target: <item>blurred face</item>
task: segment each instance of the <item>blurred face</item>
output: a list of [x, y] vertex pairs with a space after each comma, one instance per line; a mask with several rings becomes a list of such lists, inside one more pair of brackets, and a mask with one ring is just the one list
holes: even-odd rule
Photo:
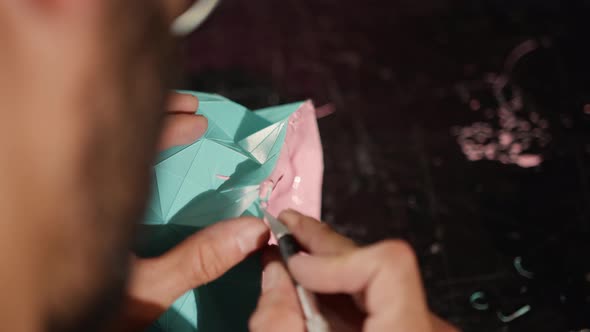
[[3, 45], [0, 57], [0, 184], [0, 210], [3, 214], [0, 257], [7, 270], [0, 272], [0, 279], [14, 280], [13, 286], [23, 283], [22, 298], [29, 290], [43, 313], [43, 328], [58, 331], [87, 331], [104, 321], [104, 312], [114, 309], [121, 296], [127, 270], [128, 250], [135, 224], [141, 216], [149, 189], [150, 171], [163, 111], [170, 46], [167, 31], [167, 23], [159, 4], [152, 0], [130, 1], [59, 0], [55, 1], [0, 1], [0, 39]]

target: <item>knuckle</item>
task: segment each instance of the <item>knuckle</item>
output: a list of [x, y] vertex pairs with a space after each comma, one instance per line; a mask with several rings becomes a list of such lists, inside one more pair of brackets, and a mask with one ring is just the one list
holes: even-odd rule
[[[189, 269], [188, 278], [191, 283], [200, 285], [201, 284], [206, 283], [215, 279], [223, 273], [223, 271], [221, 258], [214, 246], [208, 246], [204, 245], [197, 248], [196, 247], [195, 254], [192, 259], [191, 269]], [[207, 240], [202, 243], [209, 243]]]
[[415, 253], [410, 244], [405, 241], [399, 240], [386, 240], [375, 245], [375, 253], [379, 260], [388, 261], [395, 265], [396, 269], [402, 268], [403, 269], [413, 269], [417, 264], [417, 259]]
[[314, 223], [322, 225], [324, 225], [326, 224], [312, 217], [308, 216], [303, 216], [302, 220], [307, 223]]
[[297, 216], [291, 219], [291, 223], [289, 226], [293, 228], [294, 231], [301, 231], [304, 226], [305, 218], [307, 218], [301, 215], [297, 215]]
[[263, 314], [257, 311], [250, 317], [248, 325], [249, 327], [249, 331], [255, 331], [259, 330], [259, 326], [261, 326], [261, 317]]
[[271, 316], [268, 312], [268, 310], [257, 310], [252, 316], [249, 321], [249, 331], [266, 331], [270, 324], [270, 320], [269, 320]]
[[301, 216], [298, 220], [297, 224], [295, 225], [296, 229], [295, 231], [298, 231], [303, 234], [316, 235], [320, 236], [333, 232], [329, 225], [314, 218], [306, 216]]
[[311, 221], [312, 221], [317, 224], [320, 230], [327, 233], [336, 233], [332, 226], [325, 222], [319, 221], [315, 219], [311, 218], [309, 218], [311, 223]]
[[176, 115], [179, 116], [176, 129], [177, 130], [176, 134], [177, 134], [179, 138], [185, 141], [189, 141], [193, 139], [195, 135], [195, 129], [197, 129], [199, 125], [199, 118], [191, 115], [186, 115]]
[[308, 224], [307, 227], [301, 227], [306, 230], [301, 232], [303, 236], [307, 238], [309, 242], [311, 247], [321, 247], [325, 243], [332, 242], [340, 236], [338, 233], [333, 230], [331, 226], [325, 223], [309, 218], [309, 221], [315, 224]]

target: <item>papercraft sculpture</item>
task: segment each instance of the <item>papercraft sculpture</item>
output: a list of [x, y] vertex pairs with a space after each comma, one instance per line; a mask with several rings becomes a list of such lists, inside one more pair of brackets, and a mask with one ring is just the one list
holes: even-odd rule
[[[261, 217], [260, 204], [266, 204], [269, 211], [275, 215], [287, 208], [293, 208], [319, 219], [323, 165], [321, 145], [313, 105], [309, 102], [273, 107], [253, 112], [240, 105], [218, 95], [191, 92], [199, 98], [199, 112], [208, 118], [209, 128], [203, 138], [193, 144], [170, 149], [160, 155], [154, 168], [154, 192], [144, 220], [145, 229], [138, 244], [137, 254], [144, 256], [155, 256], [163, 253], [191, 234], [211, 224], [225, 219], [248, 215]], [[174, 332], [247, 331], [247, 322], [254, 309], [260, 292], [261, 266], [258, 257], [251, 257], [216, 281], [184, 294], [149, 330]]]

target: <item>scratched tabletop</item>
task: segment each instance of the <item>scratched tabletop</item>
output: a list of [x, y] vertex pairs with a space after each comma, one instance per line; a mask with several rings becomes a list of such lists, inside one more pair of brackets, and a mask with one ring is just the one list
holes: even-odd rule
[[468, 332], [523, 331], [582, 331], [590, 327], [590, 192], [589, 188], [590, 144], [590, 1], [579, 1], [392, 0], [224, 0], [207, 22], [182, 42], [186, 77], [179, 87], [220, 93], [252, 108], [311, 98], [318, 107], [336, 112], [319, 120], [325, 155], [323, 219], [348, 236], [367, 244], [387, 238], [403, 238], [416, 248], [431, 309]]

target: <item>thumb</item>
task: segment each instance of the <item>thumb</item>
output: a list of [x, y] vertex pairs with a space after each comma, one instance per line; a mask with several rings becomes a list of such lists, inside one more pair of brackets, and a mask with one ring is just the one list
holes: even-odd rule
[[218, 223], [203, 230], [188, 238], [163, 256], [138, 261], [130, 285], [130, 295], [138, 300], [167, 308], [180, 296], [191, 289], [212, 281], [218, 278], [249, 255], [267, 243], [269, 235], [267, 227], [260, 219], [249, 217], [230, 220]]

